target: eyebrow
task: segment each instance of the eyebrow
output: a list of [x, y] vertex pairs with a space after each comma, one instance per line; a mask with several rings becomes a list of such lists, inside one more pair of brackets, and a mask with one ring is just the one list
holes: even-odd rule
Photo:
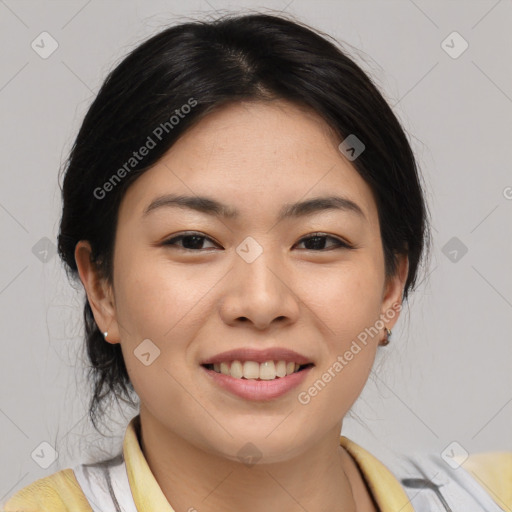
[[[238, 219], [241, 213], [236, 209], [211, 198], [200, 196], [190, 196], [170, 194], [166, 194], [155, 198], [144, 210], [143, 216], [147, 216], [150, 212], [163, 207], [172, 207], [186, 209], [190, 209], [210, 215], [227, 219]], [[350, 199], [338, 196], [326, 196], [324, 197], [318, 197], [296, 203], [286, 204], [281, 208], [277, 218], [278, 222], [288, 218], [309, 216], [321, 211], [330, 210], [336, 210], [354, 213], [363, 218], [366, 218], [362, 209], [359, 205]]]

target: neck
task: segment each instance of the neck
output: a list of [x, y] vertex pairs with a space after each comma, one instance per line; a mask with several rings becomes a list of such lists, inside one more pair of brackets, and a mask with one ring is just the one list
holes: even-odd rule
[[227, 512], [237, 511], [253, 512], [278, 510], [282, 512], [319, 512], [325, 510], [345, 512], [374, 511], [373, 505], [357, 467], [350, 455], [339, 444], [339, 434], [341, 425], [337, 425], [322, 441], [293, 459], [271, 464], [257, 464], [247, 465], [241, 462], [230, 460], [213, 453], [206, 452], [169, 430], [141, 409], [139, 440], [143, 453], [154, 476], [167, 500], [176, 512], [212, 512], [220, 510]]

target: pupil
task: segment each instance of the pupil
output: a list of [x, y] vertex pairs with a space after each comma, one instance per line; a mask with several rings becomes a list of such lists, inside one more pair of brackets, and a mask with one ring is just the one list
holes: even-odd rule
[[[185, 248], [194, 249], [200, 249], [202, 245], [202, 239], [203, 237], [195, 235], [187, 235], [183, 237], [182, 241], [183, 245]], [[191, 243], [187, 243], [187, 241], [191, 241], [189, 240], [195, 240]]]
[[313, 247], [308, 247], [308, 249], [323, 249], [325, 246], [325, 241], [326, 241], [325, 237], [319, 236], [314, 236], [305, 241], [305, 244]]

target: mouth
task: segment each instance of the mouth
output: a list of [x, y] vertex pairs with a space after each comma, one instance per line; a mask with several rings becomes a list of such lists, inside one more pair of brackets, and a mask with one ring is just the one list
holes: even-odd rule
[[295, 361], [288, 361], [281, 359], [274, 360], [268, 359], [261, 362], [250, 360], [236, 359], [228, 362], [223, 354], [223, 359], [215, 358], [217, 360], [210, 362], [204, 362], [201, 366], [208, 382], [220, 389], [245, 400], [263, 402], [273, 401], [288, 395], [295, 389], [304, 383], [315, 364], [310, 362], [302, 361], [301, 364]]
[[292, 361], [279, 360], [275, 361], [271, 360], [261, 363], [254, 361], [245, 361], [235, 360], [218, 363], [202, 364], [205, 369], [237, 379], [244, 380], [267, 381], [278, 380], [293, 374], [301, 372], [314, 366], [313, 363], [300, 364], [296, 362]]

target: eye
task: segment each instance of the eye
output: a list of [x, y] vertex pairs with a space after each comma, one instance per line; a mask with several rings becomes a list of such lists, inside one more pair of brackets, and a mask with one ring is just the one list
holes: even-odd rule
[[[310, 250], [319, 251], [330, 250], [338, 248], [353, 249], [351, 245], [339, 238], [322, 233], [315, 233], [310, 236], [302, 238], [297, 245], [306, 244], [305, 250]], [[164, 241], [162, 245], [169, 246], [174, 246], [185, 250], [198, 251], [211, 248], [212, 247], [204, 247], [205, 240], [211, 242], [214, 246], [219, 247], [212, 239], [198, 232], [188, 232]], [[326, 248], [326, 240], [334, 241], [334, 245]]]
[[[165, 241], [162, 245], [169, 246], [176, 246], [183, 249], [195, 251], [204, 249], [203, 245], [205, 240], [207, 240], [213, 243], [218, 246], [212, 239], [200, 233], [196, 232], [189, 232], [172, 238]], [[182, 243], [182, 246], [178, 245], [178, 241]]]
[[303, 243], [307, 244], [306, 250], [324, 250], [325, 248], [327, 238], [335, 242], [335, 246], [326, 250], [333, 250], [331, 249], [342, 248], [351, 249], [354, 247], [349, 244], [341, 239], [336, 237], [321, 233], [315, 233], [310, 236], [302, 238], [298, 243], [300, 244]]

